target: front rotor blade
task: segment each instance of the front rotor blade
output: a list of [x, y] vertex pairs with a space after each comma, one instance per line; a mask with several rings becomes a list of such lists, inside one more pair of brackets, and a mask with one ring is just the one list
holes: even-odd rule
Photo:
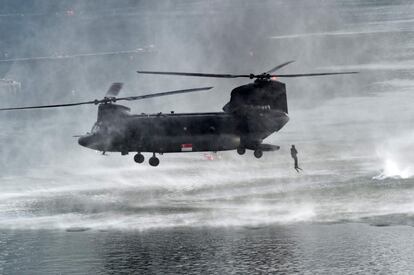
[[34, 106], [20, 107], [4, 108], [0, 108], [0, 111], [20, 110], [37, 109], [55, 108], [64, 107], [77, 106], [81, 105], [92, 104], [96, 105], [102, 103], [110, 103], [115, 102], [121, 100], [126, 100], [130, 101], [135, 100], [139, 100], [149, 98], [165, 96], [192, 92], [205, 91], [212, 89], [214, 87], [204, 87], [200, 88], [188, 89], [181, 90], [177, 90], [171, 91], [145, 95], [128, 97], [119, 98], [111, 97], [98, 100], [83, 102], [64, 104], [46, 105]]
[[297, 77], [304, 77], [317, 76], [334, 75], [338, 75], [353, 74], [357, 74], [360, 72], [334, 72], [332, 73], [318, 73], [300, 74], [286, 74], [274, 75], [270, 75], [270, 77], [285, 77], [287, 78], [292, 77], [290, 78]]
[[152, 71], [137, 71], [137, 73], [144, 74], [166, 75], [188, 76], [203, 77], [223, 78], [231, 78], [246, 77], [250, 77], [250, 75], [242, 75], [222, 74], [218, 74], [202, 73], [198, 73], [178, 72], [170, 72]]
[[4, 108], [0, 108], [0, 111], [20, 110], [35, 109], [57, 108], [62, 107], [66, 107], [82, 105], [91, 104], [96, 104], [100, 102], [98, 101], [90, 101], [86, 102], [72, 103], [67, 104], [63, 104], [47, 105], [34, 106], [20, 107]]
[[116, 97], [119, 93], [123, 86], [123, 83], [115, 82], [117, 83], [112, 83], [112, 84], [108, 90], [105, 96], [108, 97]]
[[274, 72], [282, 68], [282, 67], [286, 67], [285, 66], [294, 62], [294, 60], [292, 60], [287, 62], [286, 62], [277, 66], [266, 72], [267, 73], [269, 74]]
[[128, 100], [128, 101], [145, 99], [150, 98], [156, 97], [167, 96], [177, 94], [188, 93], [192, 92], [205, 91], [212, 89], [214, 87], [203, 87], [201, 88], [195, 88], [191, 89], [177, 90], [165, 92], [150, 94], [143, 95], [139, 96], [133, 96], [120, 98], [116, 98], [116, 101], [123, 100]]

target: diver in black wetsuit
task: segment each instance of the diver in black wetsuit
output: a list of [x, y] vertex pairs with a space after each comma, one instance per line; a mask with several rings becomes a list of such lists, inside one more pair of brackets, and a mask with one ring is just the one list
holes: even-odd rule
[[297, 172], [301, 172], [299, 171], [302, 170], [298, 165], [298, 160], [297, 156], [298, 152], [295, 147], [295, 145], [292, 145], [291, 150], [290, 148], [291, 154], [291, 156], [294, 160], [294, 168]]

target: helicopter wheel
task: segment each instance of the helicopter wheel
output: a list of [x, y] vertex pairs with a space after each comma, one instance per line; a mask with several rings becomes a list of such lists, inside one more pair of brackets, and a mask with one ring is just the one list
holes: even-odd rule
[[137, 153], [134, 157], [134, 161], [137, 163], [141, 163], [144, 162], [144, 157], [141, 153]]
[[150, 165], [156, 167], [154, 166], [158, 166], [160, 162], [158, 158], [154, 156], [149, 159], [149, 163]]
[[244, 155], [246, 151], [246, 149], [242, 147], [238, 147], [240, 148], [237, 148], [237, 153], [240, 155]]
[[254, 156], [257, 158], [261, 158], [263, 155], [263, 151], [259, 149], [256, 149], [254, 152]]

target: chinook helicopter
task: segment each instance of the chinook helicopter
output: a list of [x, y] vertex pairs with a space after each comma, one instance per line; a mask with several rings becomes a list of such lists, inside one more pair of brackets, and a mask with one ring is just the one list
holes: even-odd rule
[[237, 150], [237, 154], [244, 155], [247, 149], [253, 151], [256, 158], [261, 158], [265, 151], [277, 151], [280, 146], [262, 143], [264, 139], [273, 133], [279, 131], [289, 120], [285, 83], [274, 80], [275, 77], [299, 77], [346, 74], [352, 74], [357, 72], [343, 72], [300, 74], [271, 74], [294, 61], [289, 61], [261, 74], [238, 75], [147, 71], [137, 71], [142, 74], [149, 74], [228, 78], [246, 78], [255, 79], [253, 83], [243, 85], [232, 90], [230, 100], [223, 108], [223, 112], [198, 113], [140, 114], [130, 114], [130, 108], [115, 103], [119, 101], [130, 101], [192, 92], [207, 91], [213, 87], [206, 87], [126, 97], [117, 97], [122, 87], [122, 83], [113, 83], [103, 99], [74, 103], [23, 107], [1, 108], [0, 111], [67, 107], [90, 104], [98, 105], [98, 113], [97, 120], [90, 133], [78, 137], [78, 142], [81, 146], [104, 152], [120, 152], [123, 156], [135, 151], [134, 159], [136, 163], [144, 163], [144, 152], [153, 153], [148, 162], [152, 166], [158, 166], [160, 161], [155, 154], [168, 153]]

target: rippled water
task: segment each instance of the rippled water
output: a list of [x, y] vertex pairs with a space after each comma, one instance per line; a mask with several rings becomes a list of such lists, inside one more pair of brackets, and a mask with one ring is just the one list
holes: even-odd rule
[[361, 224], [340, 224], [322, 225], [297, 224], [288, 226], [276, 226], [237, 228], [178, 228], [170, 230], [155, 230], [141, 233], [116, 231], [100, 232], [81, 232], [71, 233], [52, 230], [24, 231], [0, 231], [0, 244], [9, 248], [0, 252], [0, 272], [7, 274], [75, 274], [96, 273], [193, 274], [206, 273], [213, 274], [256, 274], [267, 273], [338, 274], [397, 273], [406, 274], [413, 270], [413, 255], [414, 243], [411, 237], [413, 231], [412, 227], [372, 227]]

